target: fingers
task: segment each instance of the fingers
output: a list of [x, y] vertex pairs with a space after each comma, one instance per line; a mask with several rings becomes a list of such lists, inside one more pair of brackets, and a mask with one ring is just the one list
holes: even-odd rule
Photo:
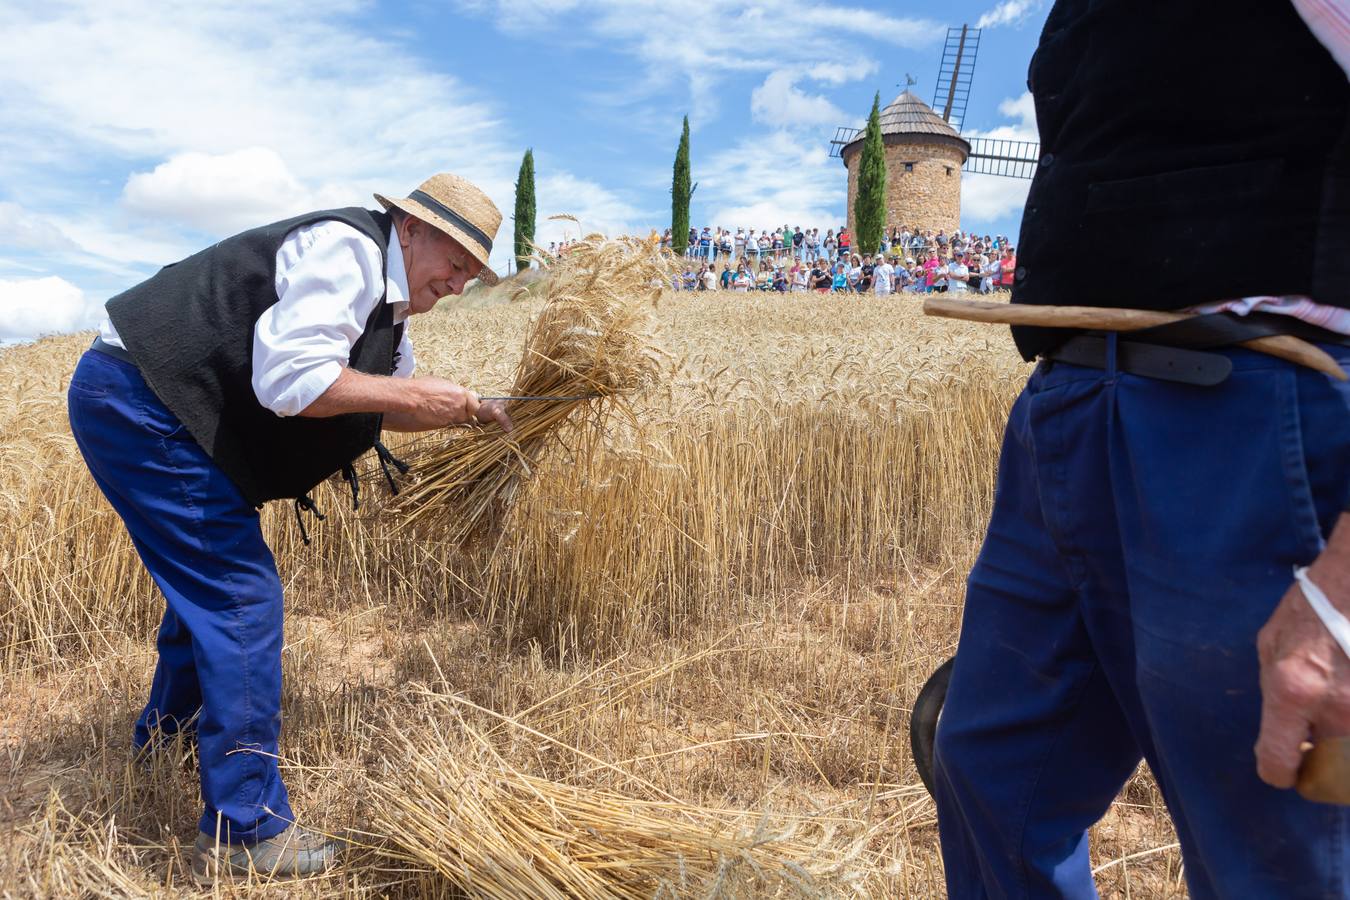
[[1258, 774], [1261, 779], [1276, 788], [1289, 788], [1294, 786], [1303, 755], [1302, 745], [1310, 736], [1311, 725], [1306, 697], [1276, 665], [1270, 672], [1263, 672], [1262, 683], [1263, 700], [1260, 730], [1255, 747]]
[[505, 403], [498, 401], [489, 401], [480, 406], [477, 415], [479, 422], [486, 424], [494, 422], [506, 433], [511, 432], [514, 426], [507, 412]]
[[476, 419], [481, 404], [478, 396], [476, 392], [470, 390], [464, 389], [463, 393], [464, 397], [464, 422], [471, 422]]

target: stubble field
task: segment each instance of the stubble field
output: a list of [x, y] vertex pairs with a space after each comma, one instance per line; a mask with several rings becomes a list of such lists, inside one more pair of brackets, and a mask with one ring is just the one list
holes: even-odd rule
[[[368, 504], [354, 514], [340, 482], [315, 496], [328, 516], [304, 547], [287, 506], [266, 510], [263, 523], [288, 592], [282, 767], [302, 823], [353, 836], [358, 846], [337, 873], [302, 885], [228, 884], [219, 896], [761, 897], [816, 896], [942, 897], [934, 811], [910, 760], [905, 725], [918, 687], [956, 645], [963, 583], [988, 515], [1003, 418], [1027, 372], [1004, 330], [922, 318], [914, 299], [667, 293], [655, 310], [665, 374], [595, 448], [567, 447], [539, 467], [496, 541], [460, 554], [428, 534], [398, 532]], [[130, 728], [148, 688], [162, 601], [76, 453], [65, 419], [64, 389], [88, 334], [0, 351], [0, 782], [0, 897], [198, 896], [184, 874], [198, 810], [195, 772], [167, 753], [143, 771], [128, 760]], [[451, 377], [486, 394], [507, 388], [536, 299], [467, 310], [450, 301], [412, 325], [420, 371]], [[1182, 896], [1178, 856], [1155, 788], [1139, 774], [1093, 836], [1104, 896]]]

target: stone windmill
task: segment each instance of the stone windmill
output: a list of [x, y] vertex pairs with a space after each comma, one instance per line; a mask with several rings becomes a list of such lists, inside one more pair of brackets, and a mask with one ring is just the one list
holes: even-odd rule
[[[1034, 175], [1039, 155], [1039, 143], [965, 136], [961, 134], [982, 29], [965, 26], [949, 29], [931, 107], [908, 89], [916, 83], [908, 76], [906, 89], [879, 114], [885, 154], [887, 224], [916, 226], [922, 229], [952, 231], [959, 228], [961, 171], [1028, 179]], [[848, 170], [848, 226], [852, 229], [864, 130], [840, 126], [831, 144], [831, 156], [840, 157]]]

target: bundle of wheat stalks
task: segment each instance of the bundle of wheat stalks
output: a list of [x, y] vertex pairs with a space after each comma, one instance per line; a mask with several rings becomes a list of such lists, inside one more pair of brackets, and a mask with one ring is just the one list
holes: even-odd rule
[[461, 718], [453, 727], [470, 735], [468, 746], [426, 733], [393, 733], [399, 767], [378, 784], [373, 830], [383, 837], [376, 854], [425, 872], [424, 892], [507, 899], [608, 900], [691, 897], [833, 897], [857, 892], [862, 841], [842, 837], [836, 828], [799, 818], [785, 822], [739, 810], [724, 810], [667, 800], [639, 800], [614, 791], [566, 784], [523, 773], [496, 753], [486, 735]]
[[573, 245], [565, 258], [550, 265], [545, 304], [527, 332], [524, 349], [510, 392], [514, 396], [550, 398], [513, 401], [507, 406], [515, 427], [508, 436], [497, 425], [449, 430], [442, 436], [414, 446], [408, 456], [415, 476], [391, 507], [405, 525], [416, 522], [438, 527], [438, 537], [462, 544], [482, 534], [508, 504], [522, 482], [546, 453], [561, 448], [564, 428], [576, 439], [567, 442], [572, 448], [589, 448], [616, 406], [655, 379], [658, 355], [650, 340], [650, 318], [643, 307], [657, 299], [669, 265], [660, 257], [658, 238], [608, 240], [597, 233]]

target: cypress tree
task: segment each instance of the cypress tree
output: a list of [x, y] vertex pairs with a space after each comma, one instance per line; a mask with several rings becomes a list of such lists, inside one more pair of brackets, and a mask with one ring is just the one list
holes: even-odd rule
[[674, 163], [672, 194], [672, 248], [675, 256], [684, 256], [688, 241], [690, 197], [692, 193], [690, 182], [689, 139], [689, 128], [687, 114], [683, 121], [683, 128]]
[[534, 163], [531, 149], [527, 149], [522, 160], [516, 184], [514, 227], [514, 250], [518, 271], [530, 268], [536, 227], [536, 207], [534, 177]]
[[858, 186], [855, 204], [855, 244], [864, 255], [874, 255], [879, 249], [884, 226], [885, 212], [886, 174], [884, 148], [879, 118], [879, 91], [874, 97], [874, 103], [868, 119], [859, 167]]

